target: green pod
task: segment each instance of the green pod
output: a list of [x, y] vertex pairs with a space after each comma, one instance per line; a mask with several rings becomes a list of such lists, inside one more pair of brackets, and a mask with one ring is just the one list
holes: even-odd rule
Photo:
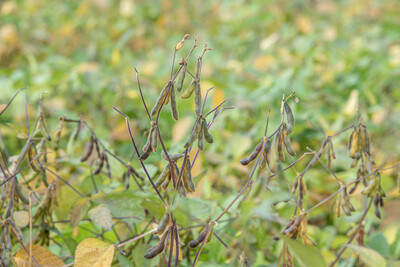
[[202, 104], [201, 90], [200, 86], [200, 82], [197, 82], [195, 92], [195, 111], [198, 116], [202, 115], [201, 114]]
[[188, 183], [188, 191], [191, 192], [195, 192], [195, 186], [192, 179], [191, 170], [191, 165], [189, 157], [188, 156], [186, 163], [187, 176], [186, 176]]
[[200, 119], [197, 119], [196, 124], [191, 134], [191, 135], [184, 145], [184, 148], [189, 148], [194, 142], [198, 136], [201, 129], [201, 124]]
[[208, 125], [204, 117], [202, 120], [202, 124], [204, 137], [206, 141], [206, 142], [210, 143], [210, 144], [214, 142], [212, 135], [209, 133], [208, 129]]
[[370, 141], [366, 126], [361, 123], [359, 124], [361, 140], [361, 145], [363, 152], [367, 154], [368, 155], [370, 155]]
[[[200, 126], [201, 129], [200, 130], [198, 136], [198, 148], [201, 150], [205, 149], [204, 148], [204, 137], [202, 127]], [[200, 124], [202, 124], [201, 121]]]
[[154, 153], [155, 152], [157, 151], [158, 137], [158, 125], [157, 127], [154, 123], [153, 128], [154, 128], [152, 132], [151, 143], [151, 147]]
[[[162, 184], [161, 185], [162, 190], [166, 190], [168, 187], [171, 180], [171, 172], [169, 172], [166, 178]], [[170, 169], [169, 166], [168, 169]]]
[[35, 171], [33, 172], [39, 173], [42, 171], [42, 167], [43, 168], [38, 160], [38, 159], [33, 160], [37, 154], [36, 145], [35, 147], [34, 143], [32, 143], [29, 145], [28, 152], [28, 158], [29, 162], [33, 162], [31, 164], [31, 168]]
[[192, 80], [189, 86], [185, 91], [180, 97], [182, 98], [180, 99], [186, 99], [190, 97], [196, 88], [197, 83], [196, 80], [197, 79], [192, 79]]
[[360, 146], [360, 139], [359, 132], [354, 126], [354, 129], [349, 139], [349, 157], [353, 159], [359, 159], [360, 157], [360, 150], [359, 152]]
[[185, 63], [182, 68], [181, 71], [178, 76], [177, 83], [177, 88], [176, 88], [178, 92], [181, 92], [181, 90], [183, 86], [184, 81], [186, 73], [187, 64]]
[[178, 110], [177, 109], [176, 96], [174, 86], [174, 84], [171, 89], [170, 99], [171, 105], [171, 109], [172, 115], [174, 119], [174, 120], [178, 120], [179, 118]]
[[166, 96], [169, 91], [169, 88], [171, 84], [170, 80], [161, 92], [160, 96], [158, 98], [156, 103], [151, 112], [151, 116], [153, 116], [157, 114], [161, 108], [164, 102], [164, 100]]
[[200, 56], [197, 60], [196, 68], [195, 72], [195, 76], [198, 80], [200, 76], [201, 66], [202, 61]]
[[151, 149], [152, 138], [154, 129], [154, 127], [152, 126], [149, 131], [147, 140], [145, 144], [142, 149], [143, 152], [146, 152], [149, 148]]
[[186, 192], [184, 186], [184, 185], [182, 182], [180, 185], [180, 189], [179, 193], [182, 197], [186, 197]]
[[[168, 153], [169, 156], [172, 161], [176, 161], [183, 157], [183, 156], [182, 152], [181, 154], [170, 154]], [[164, 154], [164, 150], [163, 151], [162, 149], [161, 156], [164, 160], [168, 160], [168, 159], [165, 153]]]
[[278, 133], [279, 133], [278, 140], [278, 151], [279, 159], [282, 163], [283, 162], [285, 161], [285, 157], [283, 151], [283, 132], [282, 128], [281, 128]]
[[285, 102], [284, 103], [284, 107], [287, 119], [287, 134], [289, 134], [293, 131], [294, 127], [294, 123], [295, 123], [293, 114], [291, 109], [289, 105]]

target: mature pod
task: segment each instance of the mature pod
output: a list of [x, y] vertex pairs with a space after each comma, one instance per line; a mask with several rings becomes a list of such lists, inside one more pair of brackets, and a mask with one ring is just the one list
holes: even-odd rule
[[347, 188], [344, 188], [342, 191], [344, 203], [343, 203], [350, 212], [354, 212], [355, 210], [354, 206], [351, 204], [350, 199], [347, 193]]
[[149, 148], [149, 146], [151, 150], [152, 139], [153, 135], [153, 132], [155, 129], [152, 125], [149, 131], [147, 140], [145, 144], [142, 149], [143, 152], [146, 152]]
[[359, 134], [358, 130], [354, 127], [354, 129], [350, 137], [349, 142], [349, 157], [353, 159], [359, 159], [360, 157], [359, 148], [360, 150], [360, 141]]
[[200, 76], [200, 75], [202, 60], [202, 58], [200, 57], [198, 57], [195, 71], [195, 76], [198, 80]]
[[199, 234], [197, 238], [189, 242], [189, 247], [194, 248], [198, 246], [206, 237], [210, 226], [207, 224]]
[[53, 140], [53, 147], [56, 152], [58, 150], [61, 137], [62, 128], [58, 130], [57, 130], [56, 134]]
[[170, 173], [170, 169], [169, 164], [166, 164], [166, 165], [162, 171], [158, 178], [154, 183], [157, 188], [161, 186], [161, 185], [165, 180]]
[[9, 235], [10, 235], [8, 225], [6, 222], [3, 226], [4, 230], [4, 232], [5, 244], [6, 250], [11, 251], [12, 249], [12, 245]]
[[262, 139], [257, 145], [250, 155], [246, 158], [243, 159], [239, 162], [243, 165], [247, 165], [251, 162], [257, 157], [261, 150], [263, 146], [264, 140]]
[[38, 160], [37, 159], [33, 160], [37, 154], [36, 148], [33, 142], [31, 143], [30, 144], [28, 150], [28, 158], [29, 162], [33, 162], [31, 164], [31, 168], [32, 168], [34, 172], [39, 173], [42, 171], [42, 167]]
[[204, 137], [207, 142], [211, 144], [212, 143], [214, 142], [212, 135], [209, 133], [208, 129], [208, 125], [205, 119], [206, 118], [202, 118], [202, 124]]
[[155, 230], [154, 234], [161, 235], [163, 234], [169, 225], [171, 220], [170, 214], [167, 211], [163, 216], [158, 226], [156, 232]]
[[175, 121], [179, 119], [179, 114], [177, 108], [176, 97], [174, 85], [172, 85], [170, 97], [171, 105], [171, 109], [172, 115]]
[[191, 170], [191, 165], [189, 157], [188, 156], [186, 163], [186, 167], [185, 167], [187, 171], [187, 176], [186, 176], [188, 183], [188, 188], [189, 186], [188, 191], [191, 192], [195, 192], [195, 186], [192, 179]]
[[158, 127], [155, 123], [153, 126], [154, 130], [152, 132], [151, 143], [151, 147], [154, 153], [155, 152], [157, 151], [158, 137]]
[[22, 184], [17, 182], [15, 189], [16, 192], [19, 198], [20, 199], [21, 199], [23, 203], [28, 205], [29, 203], [29, 193], [28, 189], [25, 184]]
[[179, 193], [182, 197], [186, 197], [186, 193], [183, 183], [180, 184], [180, 189]]
[[101, 171], [103, 167], [105, 159], [105, 154], [103, 151], [100, 155], [100, 160], [99, 164], [93, 173], [95, 175], [99, 174]]
[[[176, 161], [183, 157], [184, 156], [181, 152], [181, 154], [170, 154], [168, 153], [169, 156], [172, 161]], [[165, 153], [164, 154], [164, 150], [162, 150], [161, 155], [162, 158], [166, 160], [168, 160], [168, 159]]]
[[278, 161], [277, 155], [278, 151], [278, 147], [279, 131], [275, 134], [271, 147], [270, 151], [268, 154], [268, 160], [270, 170], [272, 173], [276, 173], [278, 169], [279, 162]]
[[72, 140], [75, 140], [73, 141], [77, 140], [78, 137], [81, 129], [81, 121], [80, 119], [72, 134]]
[[361, 140], [361, 145], [363, 152], [367, 154], [368, 155], [370, 155], [370, 141], [368, 133], [365, 125], [361, 123], [359, 125]]
[[[171, 172], [169, 172], [166, 178], [162, 184], [161, 185], [162, 190], [166, 190], [167, 189], [169, 184], [171, 180]], [[168, 169], [170, 169], [169, 166]]]
[[146, 151], [143, 152], [139, 158], [139, 160], [143, 161], [147, 159], [149, 157], [153, 150], [152, 150], [151, 146], [148, 146]]
[[286, 150], [290, 155], [295, 156], [296, 156], [296, 153], [292, 146], [287, 130], [286, 124], [283, 124], [283, 132], [282, 130], [283, 139], [285, 146]]
[[285, 157], [283, 151], [283, 130], [281, 127], [280, 129], [277, 134], [278, 134], [278, 151], [279, 159], [282, 163], [283, 162], [285, 161]]
[[184, 145], [184, 148], [189, 148], [194, 142], [198, 136], [201, 129], [201, 123], [199, 117], [196, 121], [196, 124], [191, 134], [191, 135]]
[[12, 219], [9, 219], [7, 220], [11, 227], [11, 229], [14, 233], [19, 241], [23, 241], [23, 236], [22, 232], [19, 227], [16, 226], [16, 225]]
[[182, 89], [185, 78], [187, 66], [187, 63], [185, 63], [182, 67], [181, 71], [178, 76], [177, 81], [177, 88], [176, 88], [178, 92], [181, 92], [181, 88]]
[[289, 134], [293, 131], [294, 127], [294, 123], [295, 123], [293, 114], [291, 109], [289, 105], [285, 102], [284, 103], [284, 107], [287, 118], [287, 134]]
[[204, 148], [204, 136], [202, 128], [202, 121], [201, 119], [199, 122], [201, 124], [200, 126], [200, 130], [198, 136], [198, 148], [201, 150], [205, 149]]
[[112, 178], [110, 165], [109, 162], [108, 158], [105, 152], [104, 155], [104, 159], [106, 164], [107, 174], [107, 175], [109, 178], [110, 179]]
[[375, 175], [371, 181], [370, 180], [367, 186], [363, 189], [361, 193], [364, 195], [367, 195], [372, 197], [375, 194], [379, 187], [379, 183]]
[[195, 90], [195, 111], [198, 116], [202, 115], [201, 114], [202, 104], [201, 93], [200, 82], [197, 82]]
[[143, 256], [147, 259], [149, 259], [153, 258], [159, 254], [164, 250], [166, 240], [171, 231], [171, 228], [169, 228], [160, 239], [159, 243], [156, 245], [147, 250], [146, 254]]
[[186, 99], [190, 97], [196, 88], [197, 84], [197, 82], [195, 78], [193, 78], [189, 86], [185, 91], [180, 97], [182, 98], [180, 99]]
[[130, 180], [129, 182], [130, 176], [131, 175], [129, 171], [127, 171], [123, 173], [122, 176], [122, 177], [125, 181], [124, 189], [126, 190], [129, 189], [130, 185]]
[[170, 80], [161, 92], [160, 96], [158, 98], [156, 103], [151, 112], [151, 116], [153, 116], [157, 114], [161, 108], [164, 102], [165, 96], [166, 98], [167, 93], [169, 93], [169, 89], [171, 84]]

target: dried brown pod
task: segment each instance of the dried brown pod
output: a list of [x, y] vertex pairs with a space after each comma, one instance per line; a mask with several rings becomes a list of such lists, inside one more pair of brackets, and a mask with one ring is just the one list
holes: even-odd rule
[[277, 134], [278, 136], [278, 151], [279, 159], [281, 162], [285, 162], [285, 157], [283, 151], [284, 148], [282, 147], [284, 146], [283, 141], [284, 141], [283, 134], [283, 130], [284, 129], [280, 128]]
[[[360, 143], [359, 132], [355, 126], [354, 129], [350, 137], [349, 142], [349, 157], [353, 159], [357, 159], [357, 161], [360, 157]], [[353, 163], [352, 165], [354, 165]]]
[[349, 212], [354, 212], [355, 210], [355, 209], [352, 204], [351, 205], [350, 199], [347, 193], [347, 189], [346, 187], [341, 191], [342, 199], [342, 208], [346, 215], [350, 216], [352, 214]]
[[361, 145], [363, 152], [367, 154], [368, 155], [370, 155], [370, 140], [366, 126], [360, 122], [359, 126], [360, 132], [361, 141]]
[[153, 134], [153, 132], [155, 129], [152, 125], [148, 133], [148, 137], [146, 142], [142, 149], [143, 152], [146, 152], [149, 148], [151, 149], [152, 140]]
[[213, 224], [211, 223], [205, 226], [199, 234], [197, 238], [189, 242], [189, 247], [194, 248], [196, 247], [207, 238], [206, 243], [210, 242], [210, 241], [212, 237], [213, 228]]
[[100, 155], [100, 161], [97, 167], [94, 171], [93, 174], [96, 175], [100, 173], [102, 169], [104, 164], [105, 158], [106, 157], [104, 152], [103, 151]]
[[163, 234], [169, 225], [171, 221], [171, 217], [169, 213], [167, 211], [163, 216], [158, 226], [156, 232], [155, 230], [154, 234], [161, 235]]
[[[169, 156], [172, 161], [176, 161], [183, 157], [185, 155], [181, 153], [182, 154], [170, 154], [168, 153]], [[161, 156], [164, 160], [168, 160], [168, 159], [166, 155], [162, 149]]]
[[364, 165], [360, 165], [357, 171], [357, 177], [355, 182], [353, 186], [349, 191], [349, 194], [352, 194], [356, 189], [360, 181], [359, 179], [364, 176], [365, 176], [365, 170]]
[[176, 88], [178, 92], [181, 92], [185, 78], [187, 66], [186, 62], [185, 62], [179, 74], [178, 75], [177, 82], [177, 86]]
[[168, 105], [171, 97], [171, 91], [172, 93], [173, 84], [171, 88], [168, 92], [168, 94], [165, 100], [164, 105]]
[[191, 135], [184, 145], [184, 148], [189, 148], [194, 142], [198, 136], [201, 129], [201, 122], [199, 117], [196, 121], [196, 124], [191, 134]]
[[251, 162], [257, 157], [261, 150], [262, 149], [264, 140], [262, 139], [257, 145], [250, 155], [246, 158], [243, 159], [239, 162], [243, 165], [247, 165]]
[[197, 85], [197, 83], [196, 79], [193, 78], [189, 86], [180, 97], [182, 98], [180, 99], [186, 99], [190, 97], [195, 90]]
[[190, 38], [190, 35], [188, 34], [187, 33], [179, 43], [178, 41], [178, 43], [175, 47], [175, 52], [179, 51], [183, 46], [185, 41], [185, 40]]
[[205, 119], [206, 118], [202, 118], [202, 125], [203, 129], [204, 137], [206, 141], [206, 142], [210, 143], [210, 144], [214, 142], [212, 135], [209, 133], [208, 129], [208, 125]]
[[201, 114], [202, 104], [201, 91], [200, 82], [198, 81], [196, 85], [195, 92], [195, 111], [198, 116], [202, 115]]
[[179, 115], [177, 107], [176, 98], [175, 90], [174, 85], [173, 85], [171, 89], [170, 99], [171, 103], [171, 109], [172, 117], [175, 119], [173, 120], [177, 120], [179, 119]]
[[79, 120], [77, 125], [74, 130], [72, 134], [72, 140], [75, 140], [73, 141], [77, 140], [78, 137], [80, 133], [82, 122], [81, 124], [81, 120]]
[[170, 80], [161, 92], [160, 95], [157, 100], [157, 101], [151, 112], [151, 116], [153, 116], [157, 114], [161, 108], [163, 104], [164, 100], [166, 96], [169, 91], [171, 84]]
[[284, 122], [283, 126], [282, 135], [283, 140], [287, 153], [293, 156], [296, 156], [296, 153], [292, 146], [287, 130], [286, 124]]
[[104, 153], [104, 157], [105, 157], [104, 159], [105, 161], [107, 173], [107, 175], [109, 178], [110, 179], [112, 178], [110, 165], [109, 162], [108, 157], [106, 153]]
[[139, 158], [139, 160], [143, 161], [144, 160], [145, 160], [149, 157], [153, 150], [152, 150], [151, 146], [148, 146], [146, 151], [143, 152]]
[[185, 168], [187, 172], [186, 179], [187, 177], [188, 187], [188, 191], [191, 192], [195, 192], [195, 186], [192, 179], [191, 170], [191, 165], [189, 157], [187, 159]]
[[289, 105], [285, 102], [284, 103], [284, 107], [287, 119], [287, 134], [289, 134], [293, 131], [294, 127], [294, 123], [295, 123], [293, 114], [291, 109]]
[[154, 183], [157, 188], [161, 186], [161, 184], [165, 181], [167, 177], [170, 173], [170, 167], [168, 163], [163, 169], [161, 173], [157, 179]]
[[180, 186], [179, 194], [183, 197], [186, 197], [186, 193], [183, 183], [181, 183]]
[[161, 237], [159, 243], [147, 250], [146, 254], [143, 256], [147, 259], [149, 259], [153, 258], [161, 253], [164, 249], [167, 237], [168, 237], [171, 231], [171, 228], [169, 228]]

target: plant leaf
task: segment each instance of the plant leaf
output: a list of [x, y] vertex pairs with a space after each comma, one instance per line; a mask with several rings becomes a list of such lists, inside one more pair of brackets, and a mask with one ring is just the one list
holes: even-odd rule
[[88, 215], [91, 220], [97, 225], [107, 230], [112, 230], [112, 217], [110, 211], [106, 205], [102, 204], [90, 210]]
[[80, 242], [75, 251], [75, 262], [74, 266], [79, 267], [104, 267], [111, 266], [114, 254], [115, 246], [106, 243], [98, 239], [94, 238], [88, 238]]
[[347, 247], [353, 250], [359, 254], [360, 258], [367, 266], [382, 267], [386, 266], [386, 261], [382, 255], [376, 251], [369, 248], [363, 247], [362, 246], [349, 244]]
[[69, 214], [72, 226], [77, 226], [82, 219], [86, 213], [90, 205], [89, 199], [85, 198], [83, 198], [75, 202]]
[[280, 234], [279, 236], [281, 237], [288, 246], [289, 247], [291, 252], [301, 266], [303, 266], [308, 267], [306, 266], [322, 267], [326, 266], [326, 264], [322, 256], [319, 252], [317, 248], [303, 245], [299, 240], [293, 240], [285, 235]]
[[[39, 266], [44, 267], [59, 266], [63, 266], [65, 263], [58, 257], [43, 247], [38, 245], [33, 245], [32, 248], [32, 255], [34, 259], [35, 259]], [[17, 253], [15, 257], [14, 256], [14, 260], [18, 267], [28, 267], [29, 265], [29, 256], [27, 252], [26, 252], [24, 248], [21, 248]], [[29, 246], [27, 246], [27, 247], [29, 251]], [[32, 260], [32, 264], [33, 266], [33, 262]]]

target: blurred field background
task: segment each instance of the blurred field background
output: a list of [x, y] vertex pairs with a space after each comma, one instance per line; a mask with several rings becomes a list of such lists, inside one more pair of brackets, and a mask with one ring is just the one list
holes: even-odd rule
[[[307, 120], [327, 134], [332, 134], [356, 122], [357, 107], [371, 135], [373, 154], [378, 166], [392, 166], [400, 160], [400, 15], [400, 2], [387, 0], [315, 1], [133, 1], [127, 0], [45, 1], [41, 0], [25, 1], [0, 1], [0, 101], [5, 104], [18, 88], [28, 87], [0, 118], [1, 135], [11, 155], [18, 153], [26, 140], [16, 138], [17, 134], [26, 132], [24, 104], [26, 93], [31, 124], [36, 119], [38, 98], [41, 92], [48, 91], [42, 98], [50, 130], [56, 128], [59, 115], [74, 118], [84, 117], [93, 127], [97, 134], [116, 154], [128, 160], [133, 153], [123, 121], [110, 106], [115, 105], [131, 117], [135, 137], [140, 141], [149, 126], [137, 87], [133, 66], [138, 69], [147, 104], [152, 107], [169, 77], [173, 47], [188, 32], [192, 37], [178, 54], [177, 61], [189, 52], [195, 35], [200, 35], [199, 46], [188, 65], [193, 68], [204, 43], [213, 49], [204, 57], [203, 74], [203, 90], [215, 85], [206, 106], [209, 110], [230, 95], [227, 106], [235, 106], [233, 110], [224, 111], [211, 129], [216, 143], [207, 147], [195, 166], [195, 175], [199, 175], [197, 196], [204, 202], [207, 215], [214, 202], [226, 207], [226, 197], [238, 192], [247, 179], [250, 170], [239, 165], [239, 160], [252, 149], [257, 139], [263, 135], [267, 112], [271, 109], [271, 130], [280, 124], [279, 108], [282, 97], [294, 90], [301, 103], [292, 106], [297, 121], [292, 140], [299, 155], [307, 151], [307, 147], [318, 150], [324, 135], [311, 127]], [[229, 253], [217, 241], [213, 241], [200, 259], [202, 264], [225, 264], [234, 266], [242, 249], [254, 266], [274, 266], [281, 246], [271, 238], [281, 227], [277, 218], [289, 218], [294, 205], [274, 207], [266, 204], [258, 207], [251, 200], [232, 210], [232, 217], [240, 215], [240, 220], [220, 230], [222, 238], [235, 248]], [[387, 259], [396, 260], [400, 255], [400, 202], [397, 187], [397, 168], [382, 174], [382, 184], [387, 195], [382, 221], [375, 219], [372, 211], [368, 219], [368, 229], [372, 229], [366, 240], [366, 245], [378, 251]], [[333, 213], [334, 202], [329, 202], [310, 215], [310, 234], [318, 244], [327, 262], [334, 259], [333, 251], [348, 240], [345, 234], [349, 223], [356, 222], [359, 216], [336, 219]], [[178, 101], [180, 120], [175, 123], [168, 112], [162, 113], [160, 121], [167, 147], [177, 150], [181, 147], [195, 118], [192, 101]], [[305, 177], [311, 193], [307, 202], [313, 205], [337, 189], [337, 185], [328, 172], [319, 167]], [[347, 133], [335, 140], [338, 157], [333, 166], [338, 176], [347, 181], [353, 180], [356, 170], [348, 168], [350, 161], [347, 156]], [[73, 255], [72, 248], [52, 243], [49, 249], [58, 255]], [[81, 157], [83, 144], [89, 139], [88, 133], [80, 138], [71, 158]], [[157, 157], [146, 162], [154, 175], [162, 166]], [[73, 238], [74, 244], [94, 233], [81, 232]], [[65, 219], [72, 202], [63, 212], [59, 211], [57, 219]], [[260, 199], [272, 202], [265, 187]], [[295, 173], [291, 171], [284, 173], [288, 181], [294, 181]], [[111, 192], [110, 186], [104, 178], [102, 191]], [[113, 170], [116, 175], [122, 174], [122, 170], [114, 163]], [[114, 180], [111, 188], [123, 187], [123, 183]], [[134, 254], [138, 267], [144, 256]], [[352, 266], [353, 262], [344, 260], [340, 266]], [[121, 265], [128, 263], [120, 254], [118, 258]], [[362, 203], [359, 189], [354, 198]], [[306, 165], [305, 161], [297, 165], [300, 171]], [[71, 233], [71, 228], [64, 227], [63, 234]], [[67, 136], [62, 143], [65, 148], [69, 140]], [[131, 164], [140, 169], [135, 158]], [[66, 127], [66, 136], [74, 129]], [[107, 238], [116, 241], [111, 232]], [[66, 174], [72, 168], [60, 171]], [[350, 251], [343, 258], [352, 256]]]

